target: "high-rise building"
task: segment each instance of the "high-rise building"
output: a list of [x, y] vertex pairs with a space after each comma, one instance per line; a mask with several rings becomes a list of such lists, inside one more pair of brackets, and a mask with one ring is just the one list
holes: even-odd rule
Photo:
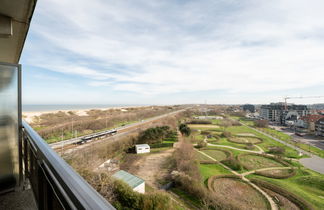
[[306, 105], [300, 105], [290, 104], [286, 107], [285, 103], [272, 103], [269, 105], [262, 105], [260, 110], [260, 114], [261, 118], [280, 124], [286, 124], [287, 121], [296, 121], [298, 118], [306, 115], [309, 114], [309, 110]]

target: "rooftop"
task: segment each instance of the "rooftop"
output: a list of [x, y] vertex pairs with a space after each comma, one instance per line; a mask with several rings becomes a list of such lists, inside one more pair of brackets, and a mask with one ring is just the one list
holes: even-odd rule
[[149, 145], [147, 144], [137, 144], [136, 147], [149, 147]]
[[112, 176], [115, 178], [123, 181], [129, 185], [130, 187], [134, 188], [145, 182], [144, 180], [123, 170], [121, 170], [117, 172]]

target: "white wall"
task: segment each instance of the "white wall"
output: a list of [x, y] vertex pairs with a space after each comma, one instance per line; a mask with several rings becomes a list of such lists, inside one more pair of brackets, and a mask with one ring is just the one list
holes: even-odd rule
[[145, 182], [143, 182], [143, 183], [133, 189], [133, 190], [137, 192], [142, 193], [144, 194], [145, 192]]
[[150, 147], [136, 147], [136, 153], [149, 153], [150, 151]]

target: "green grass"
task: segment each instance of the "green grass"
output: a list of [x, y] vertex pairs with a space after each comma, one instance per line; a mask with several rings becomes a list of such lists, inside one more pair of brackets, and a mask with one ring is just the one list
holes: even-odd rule
[[[301, 143], [295, 143], [292, 141], [292, 137], [280, 131], [270, 128], [255, 128], [274, 137], [291, 144], [296, 146], [306, 151], [311, 152], [311, 153], [319, 156], [324, 158], [324, 150], [321, 149], [307, 144]], [[254, 123], [253, 120], [246, 119], [242, 118], [241, 117], [239, 121], [244, 123], [249, 126], [254, 127]]]
[[208, 157], [204, 155], [197, 151], [196, 152], [196, 156], [197, 160], [202, 161], [211, 161], [213, 160]]
[[312, 153], [321, 157], [324, 157], [324, 150], [320, 150], [322, 149], [306, 144], [302, 143], [296, 143], [292, 141], [292, 137], [287, 134], [284, 133], [271, 128], [257, 128], [257, 129], [274, 137], [291, 144], [296, 146], [304, 150]]
[[290, 147], [287, 146], [270, 138], [270, 137], [264, 135], [246, 126], [235, 126], [231, 127], [227, 128], [229, 129], [226, 129], [234, 134], [243, 133], [252, 133], [257, 137], [261, 138], [264, 141], [260, 144], [258, 144], [265, 152], [269, 152], [269, 147], [273, 146], [277, 146], [285, 148], [285, 156], [291, 158], [301, 158], [298, 152]]
[[[236, 143], [230, 142], [226, 139], [228, 138], [223, 138], [225, 137], [221, 138], [215, 143], [212, 144], [215, 144], [230, 146], [241, 149], [247, 149], [246, 146], [247, 145]], [[253, 148], [252, 151], [258, 151], [258, 149], [257, 148]]]
[[240, 162], [241, 160], [242, 164], [246, 165], [252, 168], [252, 170], [257, 169], [273, 167], [284, 167], [284, 165], [272, 159], [261, 156], [255, 155], [250, 154], [252, 155], [248, 155], [242, 156], [240, 158]]
[[211, 120], [212, 124], [219, 125], [221, 124], [223, 120], [219, 119], [213, 119]]
[[219, 161], [223, 160], [227, 158], [227, 154], [226, 156], [225, 152], [218, 150], [203, 150], [202, 152]]
[[226, 169], [222, 166], [218, 164], [200, 164], [199, 167], [200, 172], [202, 177], [202, 181], [205, 183], [208, 178], [215, 175], [222, 175], [231, 174], [231, 172]]
[[188, 193], [185, 192], [178, 188], [171, 188], [171, 191], [177, 195], [183, 200], [187, 203], [189, 203], [197, 208], [198, 206], [198, 210], [201, 206], [201, 204], [198, 198], [193, 196]]
[[283, 188], [284, 189], [289, 191], [304, 199], [316, 207], [316, 209], [322, 209], [324, 205], [324, 176], [310, 170], [301, 167], [301, 169], [297, 170], [297, 174], [295, 176], [285, 179], [276, 179], [255, 175], [250, 175], [246, 178], [255, 178], [263, 180], [271, 183]]

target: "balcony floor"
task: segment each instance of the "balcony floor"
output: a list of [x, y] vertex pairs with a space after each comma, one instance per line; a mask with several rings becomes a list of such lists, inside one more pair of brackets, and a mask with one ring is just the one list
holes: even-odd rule
[[11, 192], [1, 195], [0, 196], [0, 209], [13, 210], [33, 210], [37, 209], [37, 206], [34, 198], [33, 193], [31, 189], [27, 190], [18, 192]]

